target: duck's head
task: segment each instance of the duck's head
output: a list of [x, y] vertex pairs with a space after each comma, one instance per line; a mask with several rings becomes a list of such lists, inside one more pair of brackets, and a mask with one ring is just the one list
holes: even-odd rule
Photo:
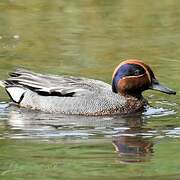
[[140, 60], [132, 59], [124, 61], [118, 65], [114, 71], [112, 78], [112, 91], [116, 93], [119, 93], [124, 96], [129, 95], [137, 97], [141, 97], [141, 94], [144, 90], [151, 89], [155, 90], [160, 91], [167, 94], [176, 94], [176, 92], [167, 87], [164, 86], [159, 83], [150, 67], [144, 63]]

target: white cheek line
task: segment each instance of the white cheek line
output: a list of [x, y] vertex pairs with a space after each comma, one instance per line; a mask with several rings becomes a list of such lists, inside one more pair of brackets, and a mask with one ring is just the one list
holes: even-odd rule
[[141, 74], [143, 75], [133, 76], [126, 76], [121, 79], [132, 78], [136, 78], [144, 76], [146, 74]]

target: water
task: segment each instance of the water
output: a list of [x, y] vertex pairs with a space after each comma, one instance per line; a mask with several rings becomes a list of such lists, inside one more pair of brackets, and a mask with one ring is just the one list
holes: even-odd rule
[[0, 179], [104, 179], [180, 179], [179, 169], [180, 165], [180, 87], [180, 75], [180, 44], [178, 40], [180, 36], [180, 20], [179, 0], [167, 0], [154, 2], [113, 0], [96, 1], [92, 0], [56, 0], [52, 1], [38, 0], [25, 1], [19, 0], [1, 0], [0, 7], [0, 79], [7, 78], [7, 73], [18, 67], [24, 67], [42, 73], [65, 74], [88, 77], [102, 80], [110, 83], [113, 69], [122, 59], [139, 58], [150, 64], [159, 80], [178, 92], [176, 96], [165, 95], [158, 92], [150, 91], [143, 93], [151, 105], [145, 112], [123, 116], [114, 116], [94, 117], [57, 115], [19, 108], [9, 104], [9, 99], [4, 90], [0, 88]]

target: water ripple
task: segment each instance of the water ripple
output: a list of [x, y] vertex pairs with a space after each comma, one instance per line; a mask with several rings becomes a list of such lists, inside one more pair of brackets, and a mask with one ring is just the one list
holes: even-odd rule
[[149, 106], [143, 114], [146, 118], [157, 117], [161, 117], [165, 116], [172, 115], [176, 114], [176, 111], [175, 110], [171, 110], [163, 108], [157, 108], [151, 107]]
[[144, 127], [144, 119], [149, 119], [155, 117], [160, 117], [169, 115], [173, 115], [176, 113], [175, 111], [162, 108], [156, 108], [148, 107], [146, 111], [142, 114], [137, 114], [122, 116], [87, 117], [85, 116], [69, 116], [57, 114], [51, 114], [38, 111], [34, 111], [14, 106], [10, 106], [6, 103], [1, 102], [0, 105], [0, 137], [3, 138], [23, 139], [24, 138], [73, 138], [94, 138], [109, 137], [107, 138], [116, 137], [140, 137], [147, 138], [165, 136], [180, 136], [180, 128], [178, 128], [167, 130], [158, 130]]

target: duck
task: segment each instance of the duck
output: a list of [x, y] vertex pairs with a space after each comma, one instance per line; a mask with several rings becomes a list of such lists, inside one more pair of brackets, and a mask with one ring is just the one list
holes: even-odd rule
[[45, 75], [21, 68], [9, 73], [9, 78], [5, 80], [0, 81], [0, 85], [5, 88], [6, 91], [13, 103], [21, 107], [53, 113], [58, 113], [74, 115], [100, 116], [104, 115], [127, 114], [142, 111], [148, 103], [142, 95], [142, 92], [149, 89], [156, 90], [170, 95], [171, 94], [176, 95], [175, 91], [159, 83], [150, 67], [141, 60], [135, 59], [128, 59], [118, 64], [113, 73], [112, 78], [112, 83], [111, 85], [105, 82], [98, 80], [82, 77], [69, 76], [65, 75], [60, 76], [56, 75]]

